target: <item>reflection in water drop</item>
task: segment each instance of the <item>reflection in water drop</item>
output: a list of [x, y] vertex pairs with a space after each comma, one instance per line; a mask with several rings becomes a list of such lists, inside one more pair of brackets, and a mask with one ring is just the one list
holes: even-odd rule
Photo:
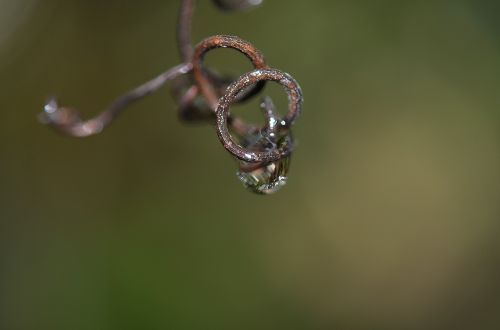
[[254, 164], [253, 169], [245, 169], [245, 165], [250, 163], [245, 163], [240, 166], [240, 170], [237, 172], [237, 176], [246, 188], [253, 192], [260, 194], [271, 194], [276, 192], [287, 183], [287, 175], [290, 163], [290, 157], [287, 157], [278, 161], [260, 165], [256, 169]]
[[[277, 161], [265, 163], [251, 163], [243, 161], [239, 161], [239, 170], [236, 175], [247, 189], [258, 194], [271, 194], [276, 192], [282, 188], [287, 182], [287, 175], [290, 167], [291, 155]], [[276, 143], [274, 132], [272, 137], [269, 132], [260, 132], [244, 138], [243, 144], [251, 150], [266, 150], [280, 148], [292, 143], [292, 137], [288, 134], [283, 136]]]

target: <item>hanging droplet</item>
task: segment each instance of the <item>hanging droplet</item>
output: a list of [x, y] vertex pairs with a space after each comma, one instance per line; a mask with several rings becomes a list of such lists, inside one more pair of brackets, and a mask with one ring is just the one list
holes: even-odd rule
[[240, 170], [237, 172], [237, 176], [246, 188], [255, 193], [262, 194], [271, 194], [277, 191], [287, 183], [287, 176], [290, 164], [290, 157], [287, 157], [278, 161], [265, 164], [251, 170], [247, 169], [244, 169], [244, 166], [240, 166]]
[[[248, 190], [258, 194], [271, 194], [276, 192], [287, 183], [287, 177], [290, 165], [291, 157], [288, 156], [277, 161], [265, 163], [252, 163], [241, 161], [239, 170], [236, 174], [239, 179]], [[275, 139], [271, 137], [266, 133], [260, 132], [245, 138], [246, 143], [246, 147], [252, 150], [266, 150], [283, 147], [286, 144], [293, 143], [290, 135], [283, 136], [278, 142], [274, 142]]]

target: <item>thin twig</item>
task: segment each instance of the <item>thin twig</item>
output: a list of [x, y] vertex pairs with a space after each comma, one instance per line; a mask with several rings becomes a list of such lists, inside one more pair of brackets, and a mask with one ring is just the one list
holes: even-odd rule
[[[289, 74], [269, 67], [260, 51], [250, 43], [236, 36], [218, 35], [207, 38], [193, 48], [191, 34], [195, 0], [182, 0], [178, 15], [177, 30], [177, 46], [183, 62], [119, 97], [105, 110], [92, 119], [83, 121], [75, 109], [59, 106], [55, 98], [50, 99], [45, 105], [43, 113], [39, 117], [43, 123], [50, 125], [60, 132], [73, 137], [85, 137], [100, 133], [129, 105], [156, 91], [168, 82], [183, 75], [185, 79], [177, 79], [174, 91], [179, 102], [181, 118], [211, 121], [215, 121], [217, 134], [224, 147], [236, 158], [241, 160], [239, 169], [251, 176], [254, 170], [256, 174], [244, 184], [260, 193], [270, 193], [275, 191], [287, 181], [281, 174], [288, 172], [289, 158], [294, 146], [292, 135], [290, 129], [300, 114], [303, 100], [302, 92], [298, 84]], [[282, 85], [289, 98], [288, 112], [281, 119], [276, 113], [271, 98], [264, 97], [260, 106], [266, 121], [264, 128], [251, 125], [230, 114], [229, 109], [231, 105], [245, 101], [256, 95], [264, 88], [266, 81], [273, 81]], [[232, 48], [245, 55], [252, 63], [254, 70], [244, 74], [235, 80], [222, 77], [215, 72], [203, 66], [203, 59], [208, 52], [218, 48]], [[260, 4], [261, 0], [212, 0], [222, 10], [241, 10]], [[256, 137], [258, 142], [248, 144], [248, 148], [240, 145], [231, 133], [236, 134], [240, 141], [254, 141]], [[253, 186], [255, 180], [265, 180]]]
[[135, 102], [156, 91], [169, 81], [179, 76], [190, 72], [192, 68], [192, 64], [188, 63], [175, 66], [151, 80], [137, 87], [125, 94], [117, 98], [108, 108], [90, 120], [83, 121], [74, 109], [63, 107], [58, 107], [57, 99], [51, 98], [44, 107], [44, 111], [40, 116], [40, 120], [44, 123], [48, 124], [65, 134], [76, 137], [85, 137], [98, 134], [112, 122], [126, 107]]

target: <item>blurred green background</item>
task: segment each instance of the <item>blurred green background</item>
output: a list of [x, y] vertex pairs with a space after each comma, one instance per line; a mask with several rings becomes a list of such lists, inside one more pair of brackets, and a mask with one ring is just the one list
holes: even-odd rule
[[[500, 90], [500, 5], [495, 1], [451, 0], [447, 1], [351, 0], [266, 1], [252, 12], [221, 14], [208, 0], [198, 1], [193, 34], [195, 42], [214, 34], [235, 34], [249, 40], [262, 50], [271, 66], [290, 72], [302, 85], [306, 108], [294, 131], [299, 143], [292, 163], [289, 184], [274, 196], [261, 197], [245, 191], [235, 177], [236, 164], [221, 146], [212, 127], [186, 125], [178, 121], [176, 107], [167, 88], [133, 106], [103, 134], [86, 139], [64, 138], [35, 120], [46, 98], [55, 93], [64, 104], [77, 106], [87, 118], [106, 106], [114, 97], [179, 62], [175, 42], [175, 24], [178, 1], [70, 0], [0, 0], [0, 330], [63, 329], [368, 329], [500, 329]], [[223, 72], [242, 73], [251, 67], [237, 52], [219, 50], [208, 56], [208, 63]], [[260, 121], [255, 100], [235, 112]], [[275, 85], [268, 89], [282, 109], [286, 99]]]

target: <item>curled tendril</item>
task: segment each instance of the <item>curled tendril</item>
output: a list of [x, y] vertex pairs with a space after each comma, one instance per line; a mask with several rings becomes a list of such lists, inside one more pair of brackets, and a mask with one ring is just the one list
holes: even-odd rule
[[[218, 48], [231, 48], [240, 52], [250, 59], [255, 69], [263, 69], [268, 68], [262, 53], [250, 43], [236, 36], [221, 35], [217, 35], [207, 38], [199, 43], [195, 49], [192, 61], [194, 78], [199, 88], [211, 106], [211, 107], [215, 108], [220, 96], [216, 91], [213, 84], [210, 83], [210, 79], [206, 73], [208, 71], [203, 68], [203, 60], [205, 55], [211, 50]], [[249, 91], [243, 95], [239, 95], [238, 101], [245, 100], [261, 91], [264, 86], [264, 82], [259, 82]]]
[[[286, 183], [286, 177], [294, 144], [290, 129], [300, 114], [303, 100], [301, 89], [298, 84], [289, 74], [269, 67], [262, 53], [250, 43], [236, 36], [218, 35], [207, 38], [193, 48], [191, 40], [191, 29], [195, 0], [182, 0], [178, 16], [177, 33], [177, 44], [183, 63], [168, 70], [116, 99], [108, 108], [92, 119], [83, 120], [74, 108], [60, 107], [55, 98], [49, 99], [39, 117], [40, 121], [69, 136], [84, 137], [100, 133], [129, 105], [158, 90], [168, 82], [173, 82], [172, 91], [179, 104], [181, 119], [189, 121], [206, 121], [215, 122], [217, 134], [224, 147], [236, 158], [240, 160], [238, 176], [245, 186], [257, 193], [266, 194], [274, 192]], [[229, 109], [231, 105], [245, 101], [258, 94], [264, 87], [267, 81], [273, 81], [282, 85], [289, 98], [288, 111], [281, 119], [276, 113], [271, 99], [267, 97], [263, 98], [260, 106], [266, 121], [264, 127], [251, 126], [238, 118], [231, 116]], [[217, 48], [229, 48], [234, 49], [245, 55], [252, 63], [254, 70], [244, 74], [236, 79], [221, 76], [216, 72], [203, 66], [204, 56], [210, 51]], [[246, 9], [260, 4], [263, 0], [212, 0], [219, 9], [229, 11]], [[238, 143], [233, 137], [230, 132], [238, 136]]]
[[268, 100], [262, 107], [266, 116], [267, 126], [275, 132], [279, 130], [288, 130], [301, 113], [303, 99], [302, 92], [297, 82], [288, 74], [275, 69], [260, 69], [252, 71], [241, 76], [227, 88], [225, 95], [220, 98], [216, 112], [217, 120], [217, 131], [220, 141], [227, 150], [238, 159], [248, 162], [272, 162], [288, 156], [291, 152], [293, 148], [293, 144], [286, 144], [282, 147], [264, 151], [255, 151], [246, 149], [239, 145], [231, 135], [227, 124], [229, 115], [229, 107], [235, 100], [238, 94], [247, 87], [260, 81], [273, 81], [282, 85], [288, 95], [289, 102], [288, 111], [282, 119], [277, 118], [274, 112], [274, 106], [270, 105]]
[[[194, 13], [195, 0], [183, 0], [179, 9], [177, 27], [177, 41], [178, 47], [182, 60], [186, 62], [191, 60], [193, 53], [193, 48], [191, 39], [192, 25], [192, 21]], [[226, 11], [236, 11], [245, 10], [260, 5], [263, 0], [213, 0], [213, 3], [220, 9]]]

